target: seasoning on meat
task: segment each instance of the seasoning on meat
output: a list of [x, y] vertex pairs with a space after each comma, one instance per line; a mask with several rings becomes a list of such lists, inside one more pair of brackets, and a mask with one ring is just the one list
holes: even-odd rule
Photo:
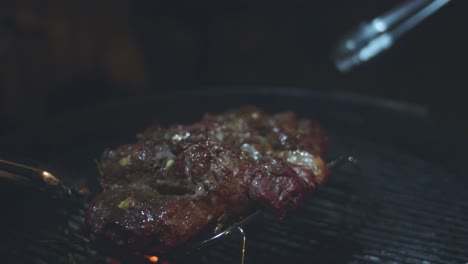
[[100, 163], [103, 173], [101, 183], [104, 191], [93, 199], [87, 215], [87, 222], [94, 236], [113, 244], [136, 249], [149, 249], [160, 252], [177, 247], [203, 234], [213, 234], [220, 232], [223, 228], [258, 209], [268, 209], [281, 220], [318, 186], [324, 183], [329, 173], [328, 168], [322, 157], [328, 146], [328, 138], [317, 122], [307, 119], [297, 119], [294, 113], [286, 112], [270, 115], [253, 106], [245, 106], [217, 115], [205, 114], [201, 120], [189, 125], [176, 124], [166, 128], [158, 124], [153, 125], [137, 136], [136, 143], [104, 151]]

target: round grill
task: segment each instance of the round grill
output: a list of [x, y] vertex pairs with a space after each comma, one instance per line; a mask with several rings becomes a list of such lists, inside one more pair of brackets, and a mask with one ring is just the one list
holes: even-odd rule
[[[225, 89], [185, 92], [109, 104], [98, 108], [62, 116], [48, 123], [46, 129], [35, 134], [19, 133], [2, 138], [2, 148], [7, 153], [37, 160], [68, 182], [96, 186], [96, 170], [93, 161], [105, 148], [132, 141], [135, 134], [155, 119], [168, 123], [177, 122], [190, 122], [196, 120], [205, 112], [215, 112], [246, 104], [254, 104], [270, 112], [292, 110], [300, 117], [315, 117], [330, 135], [332, 143], [329, 160], [348, 153], [360, 160], [359, 168], [346, 164], [334, 169], [328, 183], [302, 204], [303, 205], [281, 224], [268, 215], [246, 227], [247, 241], [246, 263], [427, 263], [468, 263], [468, 176], [465, 164], [467, 142], [448, 133], [434, 123], [423, 108], [371, 98], [286, 89], [251, 89]], [[190, 259], [189, 263], [239, 263], [240, 237], [234, 235], [198, 252]]]

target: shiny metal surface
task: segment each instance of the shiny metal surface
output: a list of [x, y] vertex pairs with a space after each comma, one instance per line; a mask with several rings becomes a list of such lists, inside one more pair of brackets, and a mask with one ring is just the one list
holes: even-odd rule
[[384, 51], [392, 46], [402, 35], [410, 30], [451, 1], [449, 0], [409, 0], [389, 11], [381, 16], [375, 18], [369, 22], [364, 22], [352, 30], [339, 41], [333, 51], [332, 58], [335, 64], [336, 68], [342, 72], [347, 72], [363, 63], [364, 63], [377, 56]]

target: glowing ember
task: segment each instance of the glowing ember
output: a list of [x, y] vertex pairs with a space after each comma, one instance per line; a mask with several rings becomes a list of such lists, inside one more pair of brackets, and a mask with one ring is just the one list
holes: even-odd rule
[[147, 259], [152, 263], [157, 263], [159, 260], [160, 259], [156, 256], [146, 256]]

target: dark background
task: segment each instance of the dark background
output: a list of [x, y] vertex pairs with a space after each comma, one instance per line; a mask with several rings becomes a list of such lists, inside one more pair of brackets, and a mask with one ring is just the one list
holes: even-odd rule
[[468, 60], [467, 15], [468, 1], [453, 1], [401, 39], [391, 50], [369, 63], [347, 74], [340, 74], [334, 67], [330, 59], [331, 49], [341, 35], [362, 21], [372, 18], [403, 1], [390, 0], [386, 1], [364, 0], [357, 1], [331, 0], [326, 1], [286, 0], [197, 1], [181, 0], [166, 1], [94, 0], [68, 1], [50, 0], [44, 1], [22, 0], [0, 2], [0, 117], [2, 121], [0, 132], [47, 117], [124, 97], [158, 94], [176, 89], [252, 85], [294, 87], [324, 91], [328, 90], [378, 96], [428, 106], [434, 117], [457, 132], [468, 133], [468, 125], [464, 122], [468, 107], [465, 101], [463, 88], [468, 88], [468, 76], [466, 64]]

